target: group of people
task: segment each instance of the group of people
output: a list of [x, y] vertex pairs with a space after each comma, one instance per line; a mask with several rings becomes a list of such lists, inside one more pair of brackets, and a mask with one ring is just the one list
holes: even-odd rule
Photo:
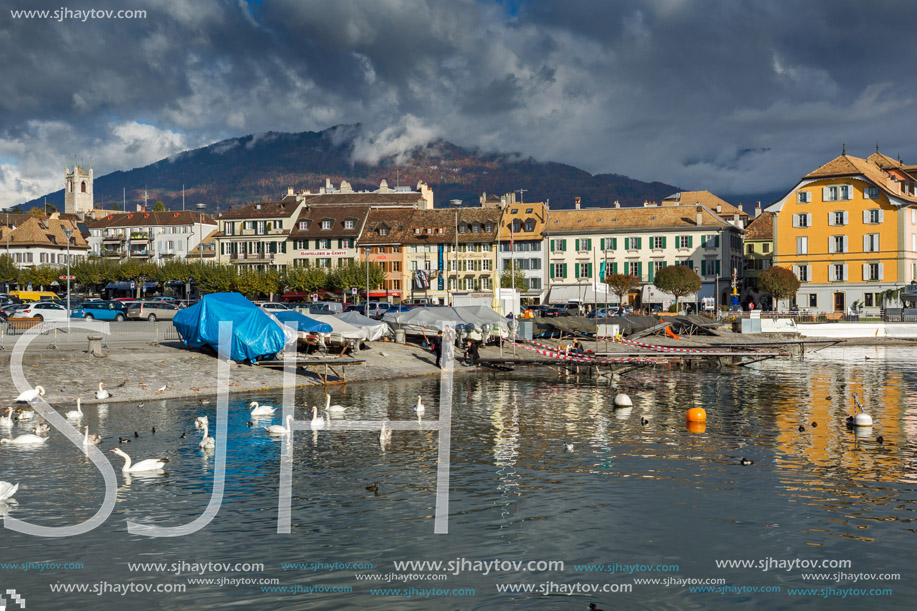
[[[436, 336], [429, 340], [431, 350], [434, 354], [436, 358], [435, 363], [438, 368], [442, 368], [443, 336], [443, 331], [438, 331]], [[467, 340], [464, 358], [467, 365], [476, 365], [480, 358], [478, 342]]]

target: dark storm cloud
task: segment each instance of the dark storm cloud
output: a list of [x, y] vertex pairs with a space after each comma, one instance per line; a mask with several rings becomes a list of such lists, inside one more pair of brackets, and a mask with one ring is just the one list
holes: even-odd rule
[[[148, 0], [146, 19], [70, 21], [0, 18], [0, 53], [4, 59], [0, 96], [0, 204], [12, 204], [60, 187], [62, 162], [69, 155], [91, 156], [98, 173], [137, 166], [230, 136], [271, 131], [321, 130], [336, 124], [361, 124], [354, 155], [369, 162], [441, 136], [462, 145], [507, 151], [573, 164], [593, 172], [612, 172], [725, 194], [778, 190], [836, 154], [844, 141], [852, 154], [869, 155], [877, 140], [886, 152], [917, 158], [907, 126], [916, 112], [917, 88], [911, 74], [917, 55], [910, 30], [917, 16], [917, 3], [870, 3], [827, 0], [804, 2], [718, 2], [699, 0], [595, 1], [379, 0], [212, 2]], [[17, 0], [23, 9], [59, 9], [61, 3]], [[93, 9], [124, 9], [120, 2], [93, 0]]]

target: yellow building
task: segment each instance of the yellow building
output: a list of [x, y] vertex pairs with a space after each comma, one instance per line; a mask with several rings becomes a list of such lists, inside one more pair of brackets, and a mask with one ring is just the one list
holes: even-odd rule
[[769, 208], [775, 215], [773, 236], [775, 247], [774, 264], [792, 269], [802, 283], [793, 305], [816, 312], [847, 312], [850, 307], [862, 307], [876, 313], [881, 306], [881, 294], [886, 290], [899, 288], [917, 279], [917, 170], [877, 152], [865, 159], [843, 154], [805, 176], [789, 193]]

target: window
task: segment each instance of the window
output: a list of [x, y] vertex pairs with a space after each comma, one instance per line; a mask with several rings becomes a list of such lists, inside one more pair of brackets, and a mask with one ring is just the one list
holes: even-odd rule
[[766, 243], [762, 244], [762, 251], [765, 255], [766, 254], [770, 252], [770, 245], [769, 243]]
[[535, 291], [540, 291], [542, 287], [540, 278], [526, 278], [529, 285], [529, 289]]
[[323, 249], [330, 249], [331, 247], [331, 240], [329, 239], [320, 239], [322, 240], [318, 240], [318, 248]]
[[344, 221], [344, 228], [347, 229], [353, 229], [355, 226], [355, 221], [349, 219]]
[[835, 282], [836, 281], [847, 281], [847, 264], [830, 264], [829, 267], [829, 281]]
[[796, 254], [808, 254], [807, 245], [807, 237], [801, 236], [796, 238]]
[[692, 236], [679, 236], [676, 241], [676, 246], [679, 248], [692, 248], [693, 242]]
[[747, 254], [754, 254], [754, 245], [752, 244], [748, 244], [747, 247]]
[[479, 246], [481, 246], [481, 251], [489, 253], [491, 250], [491, 245], [490, 243], [486, 243]]
[[871, 263], [867, 264], [863, 264], [863, 281], [877, 281], [883, 279], [884, 265], [880, 263]]
[[703, 248], [710, 249], [719, 248], [720, 242], [719, 235], [715, 234], [710, 234], [701, 236], [702, 244]]
[[529, 263], [530, 269], [535, 270], [540, 270], [541, 268], [541, 259], [537, 258], [533, 258], [528, 261], [530, 262]]
[[650, 238], [651, 240], [651, 248], [656, 249], [664, 249], [666, 244], [666, 238], [663, 236], [655, 236]]
[[834, 186], [823, 187], [823, 201], [827, 202], [830, 201], [835, 201], [848, 200], [852, 199], [852, 187], [849, 185], [834, 185]]
[[353, 239], [351, 238], [344, 238], [340, 240], [340, 247], [343, 248], [353, 248]]
[[531, 220], [527, 220], [525, 223], [525, 231], [530, 232], [534, 231], [535, 227], [535, 223]]
[[328, 230], [332, 229], [333, 222], [332, 220], [328, 220], [327, 219], [321, 221], [320, 228], [323, 230]]
[[561, 252], [566, 251], [566, 239], [560, 239], [558, 240], [550, 240], [550, 248], [552, 252]]
[[484, 259], [486, 260], [482, 260], [482, 271], [491, 271], [492, 269], [492, 261], [489, 259]]
[[829, 213], [829, 225], [834, 226], [844, 226], [848, 224], [848, 213], [845, 211], [835, 211]]
[[829, 253], [844, 253], [848, 252], [848, 243], [847, 236], [831, 236], [829, 239]]
[[867, 224], [878, 224], [884, 222], [884, 211], [880, 209], [872, 209], [868, 210], [863, 210], [863, 222]]
[[378, 235], [382, 236], [386, 236], [389, 234], [389, 230], [387, 227], [383, 226], [378, 228]]
[[468, 229], [467, 225], [463, 223], [459, 226], [459, 233], [463, 234], [467, 233]]
[[878, 301], [874, 299], [874, 293], [864, 293], [864, 306], [868, 307], [872, 307]]
[[811, 294], [808, 294], [808, 307], [813, 308], [817, 308], [817, 294], [813, 293], [809, 293]]
[[879, 233], [874, 234], [868, 234], [864, 235], [864, 244], [863, 248], [864, 252], [879, 252]]
[[797, 191], [797, 203], [809, 203], [811, 200], [811, 192], [803, 191]]
[[566, 278], [566, 269], [567, 267], [565, 263], [552, 263], [550, 267], [551, 274], [551, 278], [559, 278], [561, 279]]
[[631, 238], [625, 238], [624, 241], [625, 242], [624, 246], [625, 250], [637, 250], [641, 249], [642, 245], [642, 238], [638, 237], [633, 237]]
[[591, 277], [591, 271], [592, 263], [577, 263], [576, 266], [577, 274], [577, 278], [587, 278]]
[[577, 251], [586, 251], [591, 250], [591, 239], [577, 239], [575, 245]]
[[811, 226], [811, 214], [804, 214], [797, 214], [793, 215], [793, 227], [800, 228], [806, 228]]
[[472, 232], [475, 233], [480, 233], [481, 228], [479, 224], [478, 223], [474, 223], [472, 226]]
[[864, 199], [878, 199], [878, 191], [879, 191], [878, 187], [865, 187], [863, 194]]
[[793, 270], [800, 282], [808, 282], [810, 278], [809, 269], [809, 265], [795, 265]]
[[224, 231], [225, 235], [230, 236], [234, 235], [235, 222], [227, 222], [225, 223], [224, 224]]

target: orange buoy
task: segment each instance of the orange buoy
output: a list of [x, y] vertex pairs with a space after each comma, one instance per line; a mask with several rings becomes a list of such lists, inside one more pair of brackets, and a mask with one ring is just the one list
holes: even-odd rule
[[687, 420], [690, 422], [706, 422], [706, 413], [704, 409], [700, 408], [690, 408], [687, 413]]
[[706, 422], [687, 421], [686, 425], [689, 432], [697, 434], [704, 433], [706, 430]]

